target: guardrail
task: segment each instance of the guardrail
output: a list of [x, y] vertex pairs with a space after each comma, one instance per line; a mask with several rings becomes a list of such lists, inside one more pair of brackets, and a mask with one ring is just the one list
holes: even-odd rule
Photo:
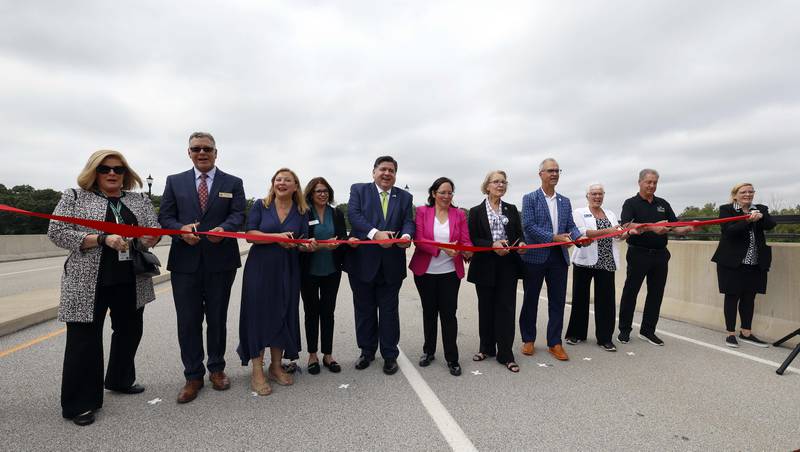
[[[719, 226], [709, 226], [707, 231], [698, 231], [680, 235], [674, 234], [670, 234], [670, 239], [681, 240], [718, 240], [720, 236]], [[765, 232], [766, 241], [773, 241], [777, 240], [784, 241], [800, 242], [800, 233], [790, 232], [774, 232], [774, 230]], [[778, 225], [785, 225], [800, 224], [800, 215], [773, 215], [772, 217]], [[698, 221], [715, 219], [718, 217], [679, 217], [679, 221], [685, 221], [698, 220]]]

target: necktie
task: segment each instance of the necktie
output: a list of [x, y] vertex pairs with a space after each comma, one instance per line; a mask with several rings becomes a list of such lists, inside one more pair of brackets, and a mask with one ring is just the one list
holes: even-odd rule
[[201, 179], [198, 188], [198, 195], [200, 207], [202, 212], [205, 212], [208, 202], [208, 188], [206, 180], [209, 176], [205, 173], [202, 173], [200, 176]]
[[384, 218], [385, 219], [386, 219], [388, 210], [388, 193], [383, 191], [381, 193], [381, 206]]

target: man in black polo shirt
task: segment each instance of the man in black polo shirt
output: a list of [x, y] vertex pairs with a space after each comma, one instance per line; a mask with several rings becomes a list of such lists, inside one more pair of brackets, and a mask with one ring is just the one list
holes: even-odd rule
[[[632, 230], [628, 240], [627, 263], [627, 274], [621, 297], [619, 320], [619, 342], [629, 343], [634, 311], [639, 291], [644, 280], [647, 279], [647, 293], [639, 337], [655, 345], [664, 346], [663, 342], [655, 333], [667, 277], [670, 254], [666, 247], [668, 240], [667, 234], [671, 228], [659, 226], [649, 226]], [[654, 196], [659, 178], [658, 172], [653, 169], [644, 169], [639, 172], [639, 193], [624, 202], [621, 215], [621, 222], [629, 223], [631, 227], [644, 223], [675, 222], [677, 219], [669, 203], [664, 199]], [[692, 231], [692, 226], [672, 228], [672, 231], [680, 234]]]

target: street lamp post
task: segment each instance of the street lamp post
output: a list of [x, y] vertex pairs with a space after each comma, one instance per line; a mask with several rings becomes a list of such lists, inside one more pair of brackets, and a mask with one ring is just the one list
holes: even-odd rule
[[147, 175], [149, 176], [146, 179], [146, 181], [148, 185], [148, 197], [152, 198], [152, 190], [151, 192], [152, 187], [153, 179], [151, 175]]

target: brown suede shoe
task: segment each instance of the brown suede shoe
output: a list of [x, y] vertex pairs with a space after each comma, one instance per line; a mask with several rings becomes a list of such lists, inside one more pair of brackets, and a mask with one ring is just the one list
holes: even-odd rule
[[226, 390], [230, 388], [230, 381], [226, 374], [222, 370], [217, 372], [211, 372], [209, 376], [209, 380], [212, 384], [212, 389], [219, 391]]
[[549, 348], [549, 351], [551, 355], [557, 359], [562, 361], [566, 361], [570, 359], [569, 358], [567, 354], [563, 348], [561, 344], [558, 344], [554, 346]]
[[196, 398], [200, 390], [204, 386], [203, 380], [188, 380], [184, 386], [179, 393], [177, 399], [177, 403], [186, 403], [190, 402]]
[[521, 348], [521, 352], [525, 355], [530, 356], [534, 355], [535, 351], [534, 342], [524, 342]]

